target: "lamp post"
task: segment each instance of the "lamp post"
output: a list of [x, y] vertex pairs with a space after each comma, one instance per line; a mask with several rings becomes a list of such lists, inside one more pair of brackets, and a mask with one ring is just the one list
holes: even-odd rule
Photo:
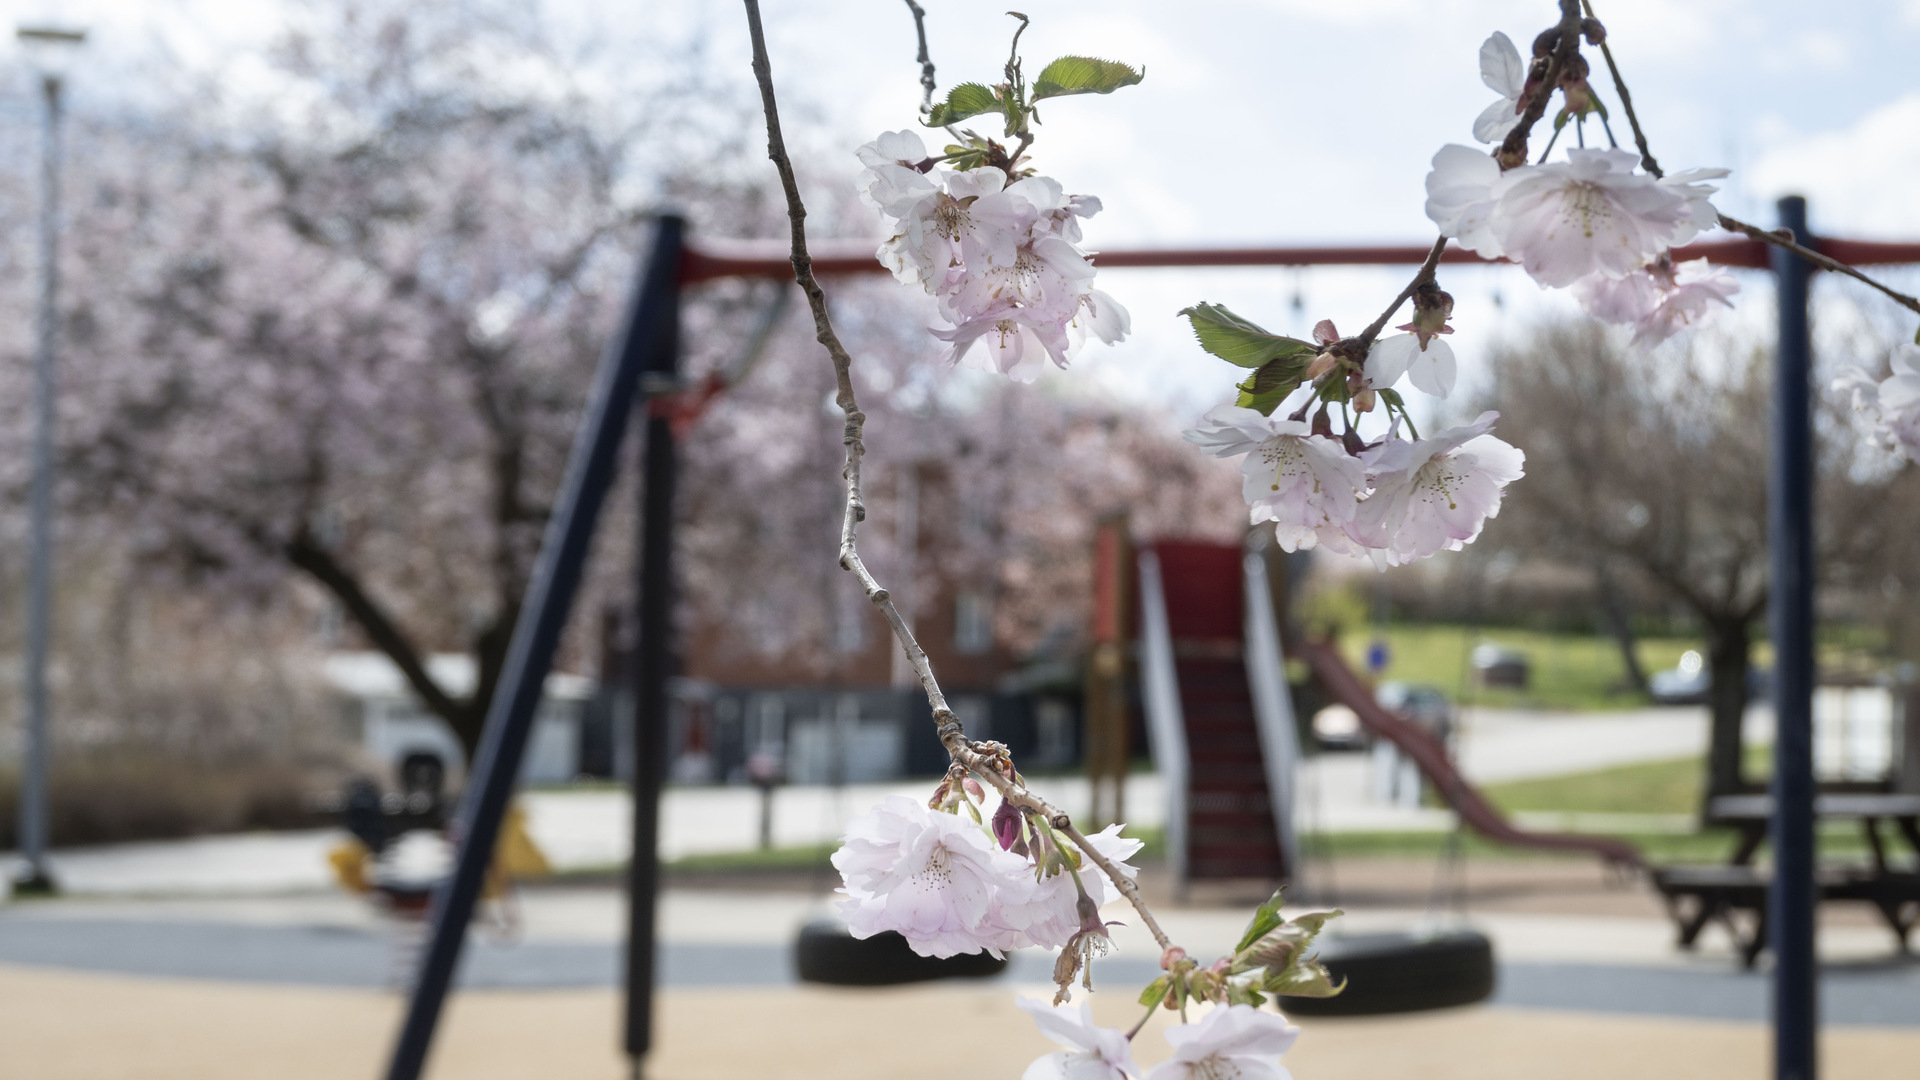
[[38, 338], [34, 369], [34, 428], [30, 501], [29, 574], [24, 691], [25, 733], [19, 815], [19, 848], [26, 864], [13, 885], [20, 892], [49, 893], [56, 887], [46, 865], [47, 813], [48, 700], [46, 674], [51, 627], [52, 559], [52, 466], [54, 414], [54, 368], [58, 329], [57, 308], [62, 97], [68, 62], [85, 39], [85, 30], [44, 26], [22, 26], [17, 29], [18, 40], [39, 74], [46, 107], [43, 134], [41, 228], [40, 232], [41, 288], [38, 310]]

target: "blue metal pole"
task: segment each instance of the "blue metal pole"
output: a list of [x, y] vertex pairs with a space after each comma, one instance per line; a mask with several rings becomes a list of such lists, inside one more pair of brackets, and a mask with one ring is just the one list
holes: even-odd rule
[[518, 621], [454, 825], [459, 848], [454, 873], [435, 893], [431, 917], [432, 935], [413, 988], [409, 1010], [387, 1072], [388, 1080], [416, 1080], [420, 1076], [493, 852], [554, 653], [565, 626], [604, 500], [617, 471], [619, 447], [641, 389], [641, 375], [659, 348], [672, 348], [684, 225], [678, 217], [662, 217], [656, 225], [651, 249], [624, 327], [602, 359]]
[[[636, 637], [633, 670], [635, 704], [633, 722], [634, 770], [632, 780], [633, 830], [628, 882], [629, 909], [624, 1046], [636, 1078], [652, 1043], [652, 1003], [656, 964], [656, 913], [659, 871], [658, 854], [659, 800], [667, 769], [670, 706], [667, 687], [676, 660], [672, 646], [674, 507], [676, 448], [670, 419], [663, 415], [650, 415], [644, 429], [640, 541], [637, 553]], [[655, 349], [645, 373], [646, 385], [672, 388], [678, 377], [677, 320], [669, 311], [668, 341]]]
[[[1775, 863], [1769, 903], [1770, 945], [1775, 957], [1773, 1000], [1776, 1080], [1815, 1080], [1819, 970], [1815, 946], [1816, 897], [1812, 708], [1814, 678], [1813, 457], [1810, 409], [1811, 351], [1808, 305], [1811, 264], [1784, 249], [1775, 248], [1772, 257], [1777, 280], [1779, 333], [1777, 349], [1769, 507], [1770, 581], [1770, 628], [1774, 650], [1775, 760], [1771, 789], [1774, 807], [1770, 838]], [[1791, 195], [1778, 201], [1780, 225], [1808, 244], [1805, 198]]]

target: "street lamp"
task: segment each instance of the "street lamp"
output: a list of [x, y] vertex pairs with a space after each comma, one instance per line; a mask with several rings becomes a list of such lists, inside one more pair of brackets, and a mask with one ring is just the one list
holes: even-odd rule
[[42, 272], [34, 378], [35, 421], [30, 502], [29, 575], [24, 691], [25, 733], [19, 819], [19, 846], [26, 865], [13, 884], [17, 892], [54, 892], [55, 885], [46, 865], [47, 821], [48, 698], [46, 677], [51, 621], [52, 563], [52, 459], [54, 416], [54, 368], [57, 340], [57, 260], [61, 155], [62, 92], [69, 64], [85, 38], [85, 30], [47, 26], [20, 26], [17, 38], [40, 79], [46, 107], [43, 134], [42, 191], [40, 250]]

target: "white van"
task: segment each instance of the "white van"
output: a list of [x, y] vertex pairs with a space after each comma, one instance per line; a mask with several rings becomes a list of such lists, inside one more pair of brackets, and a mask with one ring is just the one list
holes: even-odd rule
[[[364, 651], [331, 653], [323, 663], [323, 674], [345, 710], [360, 749], [389, 773], [390, 782], [402, 790], [450, 789], [464, 777], [464, 754], [456, 736], [444, 721], [428, 712], [412, 692], [399, 668], [381, 652]], [[581, 728], [593, 681], [580, 675], [554, 673], [549, 675], [520, 772], [521, 784], [561, 783], [574, 780], [580, 771]], [[431, 654], [426, 661], [428, 672], [445, 691], [458, 697], [470, 694], [477, 681], [474, 658], [461, 654]]]

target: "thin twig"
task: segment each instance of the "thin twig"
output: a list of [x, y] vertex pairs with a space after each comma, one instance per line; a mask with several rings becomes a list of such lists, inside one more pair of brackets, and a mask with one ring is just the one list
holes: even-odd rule
[[[1608, 44], [1603, 36], [1600, 46], [1601, 50], [1635, 139], [1643, 169], [1657, 179], [1665, 175], [1651, 153], [1648, 141], [1637, 118], [1628, 90]], [[1581, 0], [1586, 17], [1598, 21], [1590, 0]]]
[[905, 0], [913, 16], [918, 42], [918, 53], [916, 59], [921, 67], [920, 83], [923, 89], [923, 102], [921, 108], [922, 114], [930, 114], [937, 85], [935, 77], [935, 66], [930, 58], [925, 22], [925, 10], [914, 0]]
[[1443, 235], [1436, 240], [1426, 259], [1413, 279], [1401, 292], [1387, 309], [1368, 326], [1355, 340], [1363, 347], [1370, 346], [1404, 303], [1411, 298], [1421, 285], [1434, 280], [1436, 268], [1447, 244], [1447, 237]]
[[1784, 230], [1767, 230], [1721, 213], [1718, 217], [1719, 225], [1724, 229], [1744, 234], [1750, 238], [1788, 250], [1824, 269], [1854, 278], [1881, 292], [1915, 313], [1920, 315], [1920, 299], [1890, 288], [1851, 266], [1820, 253], [1797, 242]]
[[944, 696], [927, 657], [887, 592], [867, 569], [856, 550], [856, 525], [865, 518], [860, 476], [865, 415], [859, 410], [851, 377], [851, 359], [831, 324], [823, 291], [813, 273], [805, 235], [806, 213], [783, 139], [757, 0], [744, 0], [753, 51], [752, 67], [759, 87], [768, 130], [768, 154], [779, 174], [788, 209], [795, 278], [807, 297], [819, 341], [832, 359], [837, 384], [836, 401], [845, 415], [845, 501], [839, 553], [840, 566], [854, 574], [866, 595], [887, 621], [928, 698], [939, 737], [952, 760], [975, 773], [1017, 808], [1041, 815], [1054, 830], [1065, 834], [1132, 904], [1163, 951], [1172, 945], [1145, 903], [1136, 884], [1074, 827], [1069, 816], [999, 771], [998, 760], [982, 750], [992, 745], [970, 742]]

